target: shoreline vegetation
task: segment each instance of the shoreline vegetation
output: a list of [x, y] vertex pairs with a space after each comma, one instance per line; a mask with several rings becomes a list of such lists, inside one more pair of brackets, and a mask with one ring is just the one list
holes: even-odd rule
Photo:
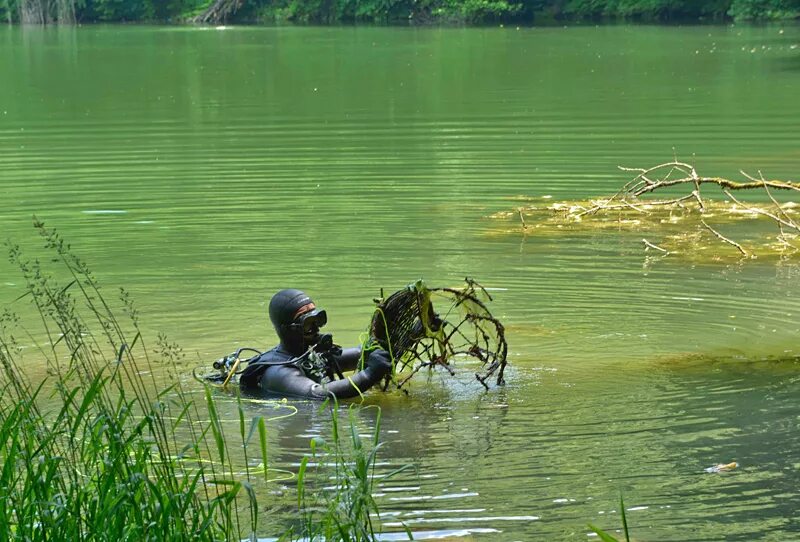
[[[255, 540], [263, 534], [264, 504], [276, 481], [297, 480], [296, 509], [278, 540], [375, 541], [381, 530], [380, 512], [372, 495], [379, 441], [380, 415], [368, 437], [362, 437], [357, 404], [347, 408], [325, 403], [331, 417], [332, 431], [329, 440], [314, 438], [296, 473], [273, 468], [268, 464], [270, 421], [293, 409], [279, 401], [260, 400], [259, 414], [249, 419], [240, 396], [221, 402], [207, 385], [201, 390], [185, 384], [184, 352], [162, 334], [151, 346], [139, 330], [139, 315], [127, 292], [121, 289], [117, 301], [108, 298], [90, 270], [56, 231], [36, 220], [35, 226], [47, 249], [41, 258], [28, 258], [17, 244], [8, 243], [9, 258], [25, 282], [25, 292], [17, 301], [31, 303], [35, 316], [24, 319], [4, 308], [0, 316], [0, 540]], [[46, 375], [29, 375], [24, 362], [33, 358], [46, 365]], [[171, 384], [161, 384], [152, 375], [165, 370]], [[270, 407], [281, 412], [274, 418], [265, 417]], [[404, 468], [380, 476], [384, 480]], [[347, 421], [340, 427], [340, 410]]]
[[800, 19], [800, 0], [125, 0], [0, 0], [0, 20], [10, 24], [153, 23], [176, 24], [336, 24], [473, 25], [505, 23], [528, 24], [562, 24], [566, 22], [612, 22], [619, 21], [664, 23], [687, 22], [774, 21]]

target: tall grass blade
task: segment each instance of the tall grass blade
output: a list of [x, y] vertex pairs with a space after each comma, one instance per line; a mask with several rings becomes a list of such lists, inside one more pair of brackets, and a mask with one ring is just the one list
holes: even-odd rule
[[630, 542], [629, 532], [628, 527], [624, 502], [623, 496], [620, 494], [620, 507], [625, 538], [626, 542]]
[[306, 456], [301, 459], [301, 461], [298, 472], [298, 482], [297, 480], [298, 493], [297, 500], [298, 504], [298, 508], [302, 510], [305, 502], [305, 476], [309, 460], [310, 459]]
[[210, 387], [206, 386], [204, 390], [210, 419], [210, 428], [217, 447], [217, 452], [219, 456], [220, 463], [224, 465], [226, 457], [226, 449], [219, 417], [213, 397], [212, 398]]
[[[620, 494], [620, 508], [624, 534], [625, 536], [625, 542], [630, 542], [630, 538], [629, 533], [623, 496]], [[598, 535], [603, 542], [620, 542], [619, 540], [611, 535], [590, 523], [588, 526], [594, 533]]]

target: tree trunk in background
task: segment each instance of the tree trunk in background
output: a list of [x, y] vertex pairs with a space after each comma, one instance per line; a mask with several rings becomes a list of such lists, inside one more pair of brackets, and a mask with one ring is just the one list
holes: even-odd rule
[[21, 0], [20, 5], [20, 22], [23, 24], [36, 24], [41, 25], [46, 24], [47, 20], [47, 15], [46, 17], [48, 0]]
[[242, 6], [242, 0], [215, 0], [204, 12], [193, 19], [193, 22], [200, 23], [217, 23], [224, 22], [228, 16], [236, 12]]
[[60, 24], [71, 24], [75, 23], [75, 0], [21, 0], [19, 4], [20, 14], [20, 22], [23, 24], [33, 24], [42, 25], [57, 22]]
[[56, 0], [56, 17], [59, 24], [74, 24], [76, 19], [75, 14], [75, 4], [74, 0]]

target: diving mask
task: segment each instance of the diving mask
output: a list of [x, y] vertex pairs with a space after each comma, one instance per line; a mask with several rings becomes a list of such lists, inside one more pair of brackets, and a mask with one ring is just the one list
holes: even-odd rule
[[302, 330], [303, 337], [314, 337], [318, 334], [319, 330], [327, 324], [327, 314], [325, 310], [314, 308], [313, 308], [301, 314], [295, 318], [291, 325], [295, 329]]

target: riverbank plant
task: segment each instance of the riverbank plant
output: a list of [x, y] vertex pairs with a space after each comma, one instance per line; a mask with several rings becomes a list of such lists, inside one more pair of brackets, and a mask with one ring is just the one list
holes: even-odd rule
[[[22, 298], [33, 304], [42, 328], [34, 332], [6, 309], [0, 317], [0, 365], [2, 369], [0, 409], [0, 540], [213, 540], [249, 538], [256, 531], [258, 517], [249, 469], [243, 477], [233, 476], [233, 464], [213, 398], [207, 389], [205, 406], [192, 399], [179, 380], [160, 390], [152, 374], [157, 363], [173, 364], [183, 353], [162, 335], [151, 353], [139, 330], [138, 315], [128, 295], [123, 291], [120, 300], [128, 317], [126, 323], [117, 320], [92, 273], [55, 231], [38, 222], [34, 225], [43, 239], [52, 261], [59, 264], [60, 277], [50, 274], [37, 259], [27, 259], [16, 244], [9, 247], [11, 261], [19, 269], [27, 287]], [[23, 369], [24, 360], [32, 358], [46, 363], [46, 373], [31, 380]], [[249, 443], [241, 430], [242, 445], [246, 451]], [[22, 337], [36, 348], [26, 347], [17, 337]], [[255, 427], [261, 427], [264, 420], [254, 420]]]
[[[331, 440], [316, 438], [311, 441], [311, 455], [302, 458], [298, 475], [298, 506], [301, 512], [301, 521], [296, 529], [304, 541], [353, 542], [379, 540], [380, 528], [380, 510], [373, 496], [374, 482], [378, 479], [384, 481], [407, 469], [407, 464], [384, 474], [375, 474], [377, 456], [382, 444], [379, 440], [381, 412], [378, 408], [374, 428], [366, 441], [359, 433], [355, 407], [351, 406], [348, 410], [348, 423], [343, 432], [339, 419], [337, 406], [331, 409]], [[318, 487], [308, 482], [309, 469], [314, 469], [316, 483], [325, 481], [334, 483], [326, 487]], [[407, 529], [408, 540], [414, 539]]]
[[[144, 342], [137, 310], [126, 291], [119, 291], [124, 320], [117, 318], [93, 274], [55, 230], [37, 221], [35, 226], [48, 251], [46, 270], [39, 259], [27, 259], [18, 245], [9, 245], [10, 260], [22, 274], [26, 290], [17, 302], [30, 301], [41, 328], [38, 332], [6, 308], [0, 316], [0, 540], [99, 540], [130, 541], [255, 539], [258, 530], [259, 510], [256, 487], [269, 483], [266, 420], [260, 415], [248, 421], [241, 398], [237, 396], [235, 420], [224, 420], [211, 387], [188, 389], [181, 375], [173, 372], [170, 385], [160, 385], [154, 374], [183, 362], [183, 351], [161, 334], [151, 350]], [[333, 408], [331, 440], [313, 440], [312, 455], [302, 460], [298, 478], [298, 519], [281, 540], [375, 540], [379, 510], [372, 496], [376, 455], [379, 449], [380, 413], [371, 440], [365, 444], [359, 435], [354, 410], [349, 410], [349, 441], [341, 434], [337, 408]], [[334, 482], [332, 489], [323, 486], [307, 474], [312, 463]], [[224, 430], [232, 421], [239, 431]], [[34, 367], [24, 367], [28, 360], [37, 360]]]

